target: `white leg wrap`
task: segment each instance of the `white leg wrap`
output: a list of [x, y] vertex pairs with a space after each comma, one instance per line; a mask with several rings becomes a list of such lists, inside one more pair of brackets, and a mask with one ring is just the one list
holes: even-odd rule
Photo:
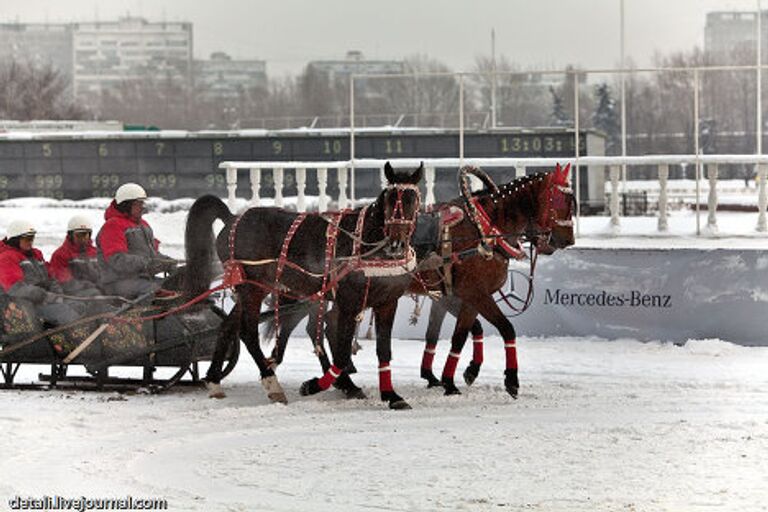
[[276, 376], [273, 375], [262, 379], [262, 384], [270, 400], [274, 402], [287, 403], [287, 398], [282, 387], [278, 381]]
[[221, 399], [227, 397], [221, 385], [217, 383], [206, 382], [206, 387], [208, 390], [208, 394], [209, 398]]

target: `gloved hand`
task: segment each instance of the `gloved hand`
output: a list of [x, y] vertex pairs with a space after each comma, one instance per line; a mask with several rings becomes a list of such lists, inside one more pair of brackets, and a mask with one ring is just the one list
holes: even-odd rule
[[63, 297], [62, 297], [58, 294], [50, 292], [45, 292], [45, 297], [43, 301], [43, 304], [63, 303]]
[[169, 273], [176, 269], [177, 263], [175, 260], [167, 258], [156, 257], [156, 258], [151, 259], [147, 266], [147, 270], [150, 275], [154, 275], [158, 273], [164, 272]]
[[26, 298], [36, 304], [43, 303], [46, 299], [48, 292], [44, 289], [38, 286], [31, 286], [26, 294]]

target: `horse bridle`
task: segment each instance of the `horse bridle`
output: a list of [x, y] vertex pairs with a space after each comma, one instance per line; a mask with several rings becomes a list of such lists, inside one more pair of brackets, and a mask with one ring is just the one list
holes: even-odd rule
[[[576, 199], [572, 188], [564, 185], [555, 184], [547, 193], [548, 197], [546, 200], [549, 204], [543, 221], [544, 226], [542, 230], [538, 231], [534, 228], [532, 220], [530, 218], [524, 237], [525, 241], [537, 246], [542, 241], [551, 246], [551, 240], [555, 227], [573, 227], [572, 215], [576, 203]], [[556, 211], [554, 203], [555, 199], [555, 190], [563, 195], [570, 205], [567, 219], [556, 219]]]
[[[384, 232], [387, 237], [391, 238], [392, 232], [392, 228], [398, 226], [406, 226], [408, 229], [408, 235], [409, 239], [413, 234], [416, 225], [416, 221], [421, 203], [421, 194], [418, 186], [414, 184], [391, 184], [386, 189], [387, 196], [384, 200], [385, 211], [386, 209], [388, 195], [394, 192], [398, 195], [390, 216], [385, 218], [384, 223]], [[416, 198], [414, 209], [410, 217], [406, 216], [405, 209], [403, 203], [403, 195], [406, 190], [411, 190], [415, 192]]]

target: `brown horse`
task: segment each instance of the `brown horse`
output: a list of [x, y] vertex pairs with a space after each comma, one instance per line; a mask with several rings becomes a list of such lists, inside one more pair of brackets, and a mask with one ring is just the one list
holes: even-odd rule
[[269, 294], [317, 302], [324, 311], [324, 300], [331, 294], [338, 308], [338, 332], [331, 346], [333, 363], [322, 377], [305, 382], [302, 386], [302, 394], [312, 394], [327, 389], [350, 363], [350, 355], [356, 316], [367, 307], [373, 308], [377, 324], [377, 344], [380, 354], [380, 374], [388, 377], [381, 382], [381, 397], [393, 408], [407, 408], [408, 404], [393, 390], [389, 374], [390, 336], [398, 299], [406, 291], [411, 279], [408, 271], [416, 265], [410, 241], [420, 203], [418, 184], [423, 172], [423, 166], [410, 173], [395, 172], [387, 162], [385, 172], [389, 184], [373, 204], [353, 210], [333, 213], [300, 214], [275, 208], [253, 208], [238, 216], [232, 215], [221, 200], [213, 196], [204, 196], [194, 203], [188, 216], [185, 239], [188, 273], [185, 289], [187, 295], [194, 297], [206, 292], [212, 279], [213, 244], [212, 223], [218, 218], [226, 224], [215, 241], [219, 260], [225, 263], [225, 282], [235, 288], [237, 303], [223, 329], [206, 381], [215, 385], [220, 382], [221, 362], [230, 342], [240, 335], [259, 368], [264, 386], [271, 400], [285, 402], [285, 395], [259, 345], [259, 319], [262, 302]]
[[[448, 395], [458, 393], [453, 379], [461, 351], [478, 314], [496, 327], [504, 340], [506, 361], [505, 388], [513, 397], [517, 396], [519, 386], [516, 339], [516, 333], [512, 324], [499, 307], [493, 296], [506, 283], [509, 258], [518, 258], [524, 253], [519, 242], [525, 240], [531, 242], [538, 253], [547, 254], [574, 244], [572, 215], [575, 199], [568, 183], [569, 165], [562, 170], [559, 165], [554, 172], [537, 174], [520, 178], [503, 186], [475, 194], [467, 202], [469, 215], [461, 222], [450, 228], [451, 254], [466, 255], [450, 267], [453, 295], [461, 301], [457, 315], [457, 321], [451, 340], [451, 348], [440, 381]], [[440, 291], [443, 286], [443, 277], [437, 270], [419, 273], [408, 290], [413, 293]], [[467, 381], [472, 382], [476, 376], [482, 363], [482, 351], [474, 350], [473, 362], [468, 369]], [[435, 347], [428, 344], [421, 368], [428, 367]], [[455, 200], [448, 204], [461, 205], [463, 200]], [[482, 246], [477, 245], [478, 237]]]
[[[448, 236], [428, 247], [415, 247], [422, 259], [433, 250], [450, 254], [449, 261], [456, 260], [447, 268], [416, 272], [408, 291], [415, 294], [445, 293], [449, 274], [452, 294], [443, 299], [444, 303], [433, 304], [433, 314], [439, 317], [439, 323], [430, 322], [431, 328], [427, 335], [427, 344], [422, 362], [422, 376], [432, 385], [443, 385], [446, 394], [460, 393], [453, 381], [459, 356], [471, 328], [474, 340], [473, 360], [465, 372], [465, 379], [470, 385], [478, 375], [482, 361], [482, 328], [477, 318], [478, 313], [495, 326], [504, 338], [506, 359], [505, 388], [515, 398], [519, 388], [516, 347], [516, 333], [511, 323], [498, 306], [493, 296], [505, 284], [509, 259], [524, 256], [520, 242], [529, 241], [540, 254], [551, 254], [557, 249], [568, 247], [574, 243], [572, 216], [575, 201], [568, 183], [569, 166], [563, 169], [558, 166], [555, 172], [522, 177], [497, 189], [480, 170], [472, 169], [485, 182], [488, 190], [470, 196], [465, 186], [465, 197], [441, 204], [435, 210], [450, 208], [466, 208], [467, 214], [462, 220], [448, 229]], [[451, 310], [458, 319], [452, 338], [452, 347], [440, 381], [433, 375], [431, 366], [440, 325], [445, 314], [441, 307]], [[277, 363], [281, 362], [290, 333], [307, 311], [297, 312], [286, 316], [282, 324], [273, 356]], [[335, 328], [326, 329], [329, 339], [333, 339]], [[355, 385], [345, 379], [341, 389], [350, 394], [344, 386]], [[310, 337], [315, 337], [315, 331], [308, 329]], [[324, 369], [329, 363], [321, 358]], [[334, 318], [332, 310], [329, 320]]]

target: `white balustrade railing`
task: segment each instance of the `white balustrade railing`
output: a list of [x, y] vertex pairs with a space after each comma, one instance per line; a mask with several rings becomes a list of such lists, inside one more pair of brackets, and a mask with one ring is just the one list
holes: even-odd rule
[[667, 164], [661, 164], [659, 167], [659, 181], [660, 185], [659, 204], [658, 231], [663, 232], [668, 231], [668, 195], [667, 191], [668, 187], [669, 165]]
[[[382, 186], [386, 183], [383, 168], [387, 160], [396, 168], [416, 169], [422, 162], [425, 167], [425, 205], [435, 204], [435, 170], [440, 167], [455, 170], [462, 165], [474, 165], [483, 168], [503, 167], [514, 168], [516, 177], [525, 175], [527, 168], [555, 167], [558, 163], [562, 165], [586, 166], [591, 180], [598, 182], [600, 186], [590, 185], [588, 194], [591, 201], [604, 202], [604, 168], [608, 166], [611, 189], [608, 205], [611, 226], [615, 234], [620, 232], [619, 181], [622, 166], [657, 166], [659, 181], [658, 230], [662, 232], [668, 230], [669, 165], [707, 166], [709, 184], [707, 229], [711, 232], [717, 232], [718, 180], [718, 164], [755, 165], [758, 187], [758, 208], [756, 231], [767, 232], [766, 213], [768, 202], [766, 182], [768, 155], [649, 155], [620, 157], [595, 156], [552, 158], [491, 158], [377, 159], [356, 159], [352, 161], [262, 162], [222, 162], [219, 167], [225, 170], [229, 207], [234, 210], [239, 170], [249, 170], [251, 193], [250, 204], [257, 207], [260, 203], [261, 173], [272, 168], [275, 191], [275, 205], [283, 205], [285, 183], [283, 177], [284, 169], [296, 169], [297, 210], [306, 211], [306, 169], [317, 169], [318, 210], [327, 211], [330, 201], [327, 192], [329, 168], [335, 172], [339, 186], [338, 209], [353, 206], [348, 198], [357, 196], [349, 188], [351, 181], [349, 171], [379, 169]], [[574, 190], [580, 190], [579, 173], [573, 172]], [[695, 194], [696, 205], [701, 204], [699, 180], [698, 179]], [[579, 211], [577, 207], [576, 224], [578, 232]], [[699, 234], [699, 221], [697, 212], [697, 234]]]

